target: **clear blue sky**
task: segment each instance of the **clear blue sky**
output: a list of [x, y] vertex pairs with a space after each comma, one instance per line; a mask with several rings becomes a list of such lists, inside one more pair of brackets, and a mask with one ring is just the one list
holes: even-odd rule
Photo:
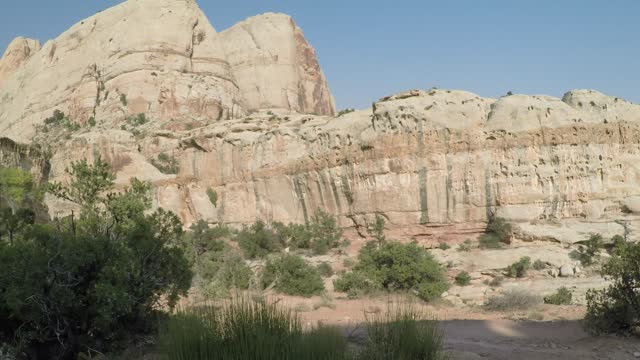
[[[437, 87], [469, 90], [483, 96], [499, 96], [507, 92], [560, 96], [567, 90], [577, 88], [591, 88], [640, 103], [640, 0], [494, 0], [406, 1], [354, 0], [227, 0], [223, 1], [199, 0], [200, 5], [216, 29], [220, 31], [247, 17], [268, 11], [283, 12], [292, 15], [318, 53], [319, 59], [339, 108], [368, 106], [380, 97], [405, 89]], [[4, 48], [13, 37], [21, 35], [44, 40], [53, 38], [81, 19], [120, 2], [113, 0], [19, 0], [4, 4], [0, 13], [0, 47]]]

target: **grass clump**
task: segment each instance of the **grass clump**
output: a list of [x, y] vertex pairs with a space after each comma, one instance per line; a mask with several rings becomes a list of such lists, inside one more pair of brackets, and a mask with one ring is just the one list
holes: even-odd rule
[[440, 296], [448, 287], [442, 268], [433, 258], [429, 252], [414, 242], [407, 244], [385, 241], [381, 243], [372, 240], [359, 252], [358, 261], [351, 271], [344, 274], [334, 281], [334, 286], [337, 291], [345, 292], [352, 297], [381, 290], [392, 291], [400, 291], [404, 290], [412, 292], [425, 301], [430, 301]]
[[271, 303], [241, 300], [218, 307], [207, 306], [180, 311], [169, 319], [160, 332], [159, 341], [161, 354], [168, 360], [208, 360], [281, 359], [285, 360], [310, 359], [348, 359], [350, 355], [347, 348], [346, 340], [337, 329], [323, 326], [304, 332], [300, 318], [295, 313]]
[[521, 258], [516, 262], [509, 266], [506, 270], [507, 276], [514, 278], [520, 278], [524, 277], [531, 266], [531, 259], [525, 256]]
[[459, 273], [458, 273], [455, 278], [455, 283], [460, 286], [466, 286], [470, 284], [471, 280], [471, 278], [467, 271], [463, 271]]
[[564, 286], [557, 289], [556, 293], [549, 295], [544, 297], [544, 303], [548, 304], [557, 305], [570, 305], [572, 301], [572, 293]]
[[290, 295], [298, 295], [307, 297], [318, 295], [324, 291], [324, 284], [321, 276], [318, 270], [314, 267], [310, 265], [301, 257], [287, 254], [269, 260], [263, 269], [261, 281], [263, 288], [273, 287], [278, 292]]
[[488, 298], [484, 306], [487, 310], [494, 311], [501, 311], [524, 310], [528, 309], [540, 303], [540, 298], [537, 296], [523, 289], [510, 289], [499, 295], [493, 296]]
[[432, 360], [447, 359], [443, 349], [443, 335], [436, 321], [430, 320], [424, 313], [409, 306], [393, 306], [383, 313], [366, 313], [367, 338], [363, 350], [358, 354], [357, 359], [378, 360], [385, 360], [389, 359], [400, 360], [427, 359]]

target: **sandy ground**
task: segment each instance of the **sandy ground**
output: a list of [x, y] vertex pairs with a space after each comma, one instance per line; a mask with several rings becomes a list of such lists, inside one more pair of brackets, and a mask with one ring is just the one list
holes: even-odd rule
[[[417, 305], [432, 316], [440, 321], [445, 339], [445, 349], [453, 359], [467, 360], [482, 359], [510, 360], [515, 359], [551, 360], [580, 359], [608, 359], [612, 360], [633, 359], [640, 359], [640, 338], [608, 336], [593, 337], [584, 331], [580, 322], [584, 314], [584, 306], [564, 306], [542, 305], [534, 309], [520, 312], [502, 313], [488, 312], [478, 308], [458, 308], [442, 304], [433, 306]], [[308, 299], [279, 297], [275, 300], [296, 309], [309, 327], [319, 323], [339, 326], [354, 344], [363, 343], [366, 337], [362, 324], [367, 313], [376, 313], [384, 310], [391, 304], [407, 302], [405, 297], [354, 300], [336, 299], [331, 302], [333, 308], [325, 307], [317, 307], [324, 302], [318, 299]]]

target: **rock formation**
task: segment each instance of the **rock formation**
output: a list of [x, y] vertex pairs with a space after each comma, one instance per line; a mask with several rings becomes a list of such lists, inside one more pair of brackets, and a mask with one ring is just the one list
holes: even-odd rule
[[282, 108], [331, 116], [335, 110], [326, 82], [317, 62], [313, 49], [308, 45], [301, 32], [288, 16], [270, 14], [249, 19], [223, 34], [218, 34], [193, 0], [130, 0], [82, 21], [38, 50], [37, 42], [21, 39], [14, 40], [0, 63], [0, 133], [21, 141], [29, 141], [38, 126], [57, 109], [84, 125], [91, 118], [115, 128], [130, 115], [143, 113], [158, 120], [182, 119], [216, 121], [239, 117], [256, 108]]
[[[494, 100], [458, 90], [413, 90], [382, 98], [371, 108], [335, 117], [333, 101], [313, 51], [289, 17], [271, 14], [253, 18], [217, 34], [193, 1], [131, 0], [81, 22], [25, 60], [0, 86], [0, 136], [51, 148], [49, 179], [62, 180], [69, 162], [100, 155], [112, 164], [122, 185], [134, 176], [153, 183], [155, 204], [176, 212], [187, 224], [199, 219], [239, 226], [259, 220], [303, 223], [319, 207], [337, 216], [342, 226], [362, 235], [376, 214], [384, 216], [394, 237], [433, 241], [481, 233], [489, 216], [498, 215], [517, 222], [520, 239], [548, 239], [569, 243], [584, 240], [590, 230], [609, 235], [639, 232], [640, 166], [640, 106], [590, 90], [572, 90], [563, 97], [513, 95]], [[79, 129], [37, 128], [56, 108], [81, 125]], [[51, 213], [67, 212], [69, 205], [48, 199]], [[206, 196], [209, 188], [219, 195], [215, 204]]]

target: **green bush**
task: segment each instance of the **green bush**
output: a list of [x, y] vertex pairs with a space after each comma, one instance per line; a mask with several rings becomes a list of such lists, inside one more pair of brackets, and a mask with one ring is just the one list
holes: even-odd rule
[[218, 307], [208, 306], [180, 311], [171, 317], [161, 329], [159, 338], [160, 352], [167, 360], [217, 360], [272, 359], [297, 360], [350, 359], [346, 339], [336, 328], [320, 326], [304, 333], [301, 320], [295, 313], [271, 303], [241, 300]]
[[515, 278], [520, 278], [524, 277], [531, 266], [531, 259], [528, 257], [522, 257], [515, 263], [506, 268], [507, 276]]
[[152, 159], [151, 162], [157, 169], [164, 174], [177, 174], [179, 171], [179, 164], [176, 158], [172, 156], [170, 156], [163, 152], [161, 152], [157, 157], [157, 159]]
[[578, 250], [578, 258], [583, 266], [589, 266], [594, 264], [594, 257], [596, 257], [604, 246], [603, 237], [599, 234], [592, 234], [588, 240]]
[[458, 273], [455, 278], [455, 283], [460, 286], [466, 286], [470, 284], [471, 278], [469, 274], [467, 272], [463, 271], [459, 273]]
[[90, 127], [94, 127], [96, 126], [96, 122], [95, 117], [90, 117], [88, 120], [88, 124]]
[[25, 231], [11, 243], [0, 242], [0, 261], [3, 269], [0, 273], [0, 336], [10, 336], [0, 341], [14, 341], [27, 358], [58, 359], [70, 359], [89, 349], [102, 352], [117, 349], [135, 334], [148, 332], [153, 328], [159, 309], [174, 307], [180, 295], [185, 295], [190, 287], [192, 273], [182, 250], [177, 246], [182, 235], [182, 225], [176, 216], [160, 209], [151, 213], [150, 185], [132, 178], [130, 187], [114, 192], [114, 177], [106, 163], [98, 159], [92, 166], [85, 161], [73, 163], [69, 174], [70, 184], [50, 184], [49, 189], [52, 195], [76, 204], [82, 211], [62, 219], [55, 219], [50, 223], [28, 225]]
[[333, 282], [336, 290], [350, 294], [367, 293], [379, 290], [396, 291], [400, 290], [415, 291], [424, 301], [430, 301], [441, 295], [448, 287], [443, 270], [427, 250], [419, 246], [415, 243], [403, 244], [396, 242], [384, 242], [380, 244], [369, 242], [359, 253], [358, 262], [351, 271], [344, 274]]
[[494, 311], [502, 311], [525, 310], [537, 305], [540, 304], [541, 300], [538, 296], [532, 294], [526, 290], [522, 289], [510, 289], [499, 295], [493, 296], [488, 298], [484, 306], [487, 310]]
[[390, 308], [385, 313], [371, 314], [366, 314], [366, 327], [367, 337], [362, 350], [358, 355], [356, 359], [369, 360], [383, 360], [392, 359], [403, 360], [424, 359], [435, 360], [447, 358], [443, 350], [443, 335], [436, 322], [430, 319], [422, 312], [410, 307], [395, 306]]
[[640, 244], [633, 244], [629, 243], [620, 247], [602, 267], [601, 274], [613, 282], [608, 288], [600, 290], [589, 290], [587, 294], [587, 313], [585, 317], [585, 325], [588, 330], [594, 333], [628, 333], [640, 325]]
[[319, 255], [326, 254], [329, 250], [339, 246], [342, 235], [342, 231], [338, 226], [335, 218], [322, 210], [318, 209], [308, 225], [312, 250], [314, 254]]
[[565, 287], [561, 287], [557, 289], [556, 293], [544, 297], [544, 303], [548, 304], [557, 305], [570, 305], [572, 301], [572, 293]]
[[533, 269], [538, 270], [543, 270], [547, 267], [547, 263], [538, 259], [533, 264]]
[[349, 113], [351, 113], [355, 111], [355, 109], [351, 108], [345, 108], [347, 109], [340, 110], [337, 115], [337, 117], [340, 117]]
[[76, 131], [80, 129], [80, 124], [71, 120], [71, 119], [62, 112], [56, 109], [52, 115], [44, 120], [44, 124], [45, 132], [48, 132], [50, 128], [55, 127], [61, 127], [65, 130], [71, 132]]
[[442, 242], [438, 244], [438, 248], [442, 250], [446, 250], [450, 249], [450, 245], [449, 245], [446, 243]]
[[480, 248], [489, 249], [501, 249], [505, 243], [509, 243], [512, 235], [512, 226], [505, 219], [497, 217], [490, 217], [486, 230], [487, 233], [482, 235], [479, 240], [479, 244]]
[[298, 256], [287, 254], [268, 260], [263, 270], [261, 280], [263, 288], [267, 288], [271, 286], [278, 292], [290, 295], [298, 295], [308, 297], [320, 294], [324, 289], [324, 284], [321, 276], [318, 270], [309, 264], [302, 258]]
[[235, 238], [243, 252], [246, 258], [252, 259], [263, 258], [269, 254], [281, 251], [283, 245], [279, 240], [275, 232], [271, 229], [262, 221], [258, 221], [250, 227], [246, 227], [236, 234]]
[[135, 116], [131, 116], [127, 119], [127, 123], [131, 126], [135, 127], [143, 125], [148, 122], [148, 121], [145, 114], [141, 113]]
[[330, 264], [326, 262], [322, 262], [317, 266], [318, 270], [322, 277], [328, 278], [326, 277], [331, 277], [334, 273], [333, 269]]
[[212, 189], [213, 188], [208, 187], [206, 191], [208, 197], [210, 201], [214, 206], [215, 207], [217, 207], [218, 196], [217, 192]]
[[119, 96], [120, 101], [123, 106], [127, 106], [128, 104], [127, 98], [126, 94], [122, 93], [124, 94], [120, 94], [120, 98]]

